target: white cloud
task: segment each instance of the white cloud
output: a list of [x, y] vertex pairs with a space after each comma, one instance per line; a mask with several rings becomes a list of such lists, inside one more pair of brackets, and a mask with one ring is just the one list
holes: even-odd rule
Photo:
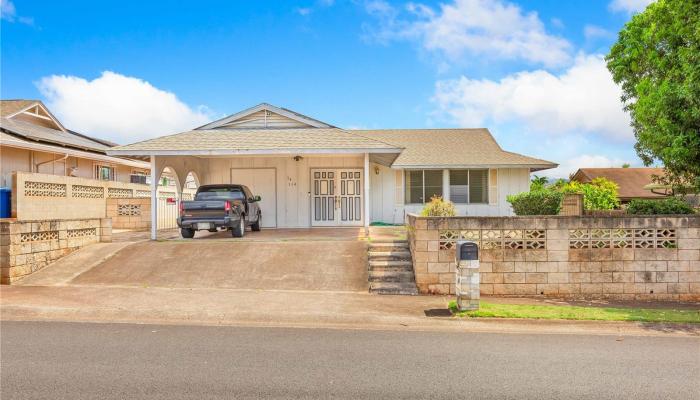
[[17, 21], [24, 24], [29, 25], [34, 25], [34, 19], [30, 17], [19, 16], [17, 15], [15, 6], [11, 0], [0, 0], [0, 19], [5, 20], [9, 22], [13, 22]]
[[630, 14], [643, 11], [648, 5], [655, 0], [614, 0], [610, 2], [609, 7], [612, 11], [622, 12], [626, 12]]
[[433, 98], [440, 114], [463, 126], [487, 126], [493, 124], [514, 123], [539, 132], [552, 135], [564, 135], [576, 131], [581, 131], [599, 135], [607, 139], [628, 140], [632, 138], [629, 115], [624, 111], [620, 100], [621, 90], [613, 81], [601, 56], [579, 55], [572, 66], [558, 75], [543, 70], [525, 71], [507, 76], [497, 81], [485, 79], [470, 79], [463, 76], [459, 79], [438, 81]]
[[595, 155], [583, 154], [578, 156], [561, 161], [560, 166], [554, 169], [537, 172], [534, 175], [545, 176], [555, 179], [562, 178], [567, 178], [574, 173], [580, 168], [593, 168], [616, 167], [620, 167], [629, 161], [624, 161], [618, 158], [611, 158], [601, 155]]
[[425, 49], [436, 52], [453, 61], [462, 59], [467, 56], [477, 56], [489, 59], [522, 60], [547, 66], [561, 66], [571, 61], [570, 51], [572, 45], [563, 38], [547, 33], [543, 24], [536, 12], [525, 12], [516, 5], [500, 0], [455, 0], [451, 3], [439, 5], [439, 9], [416, 3], [409, 3], [403, 13], [383, 0], [373, 0], [365, 3], [366, 11], [378, 19], [379, 27], [368, 27], [370, 35], [376, 40], [383, 42], [406, 39], [418, 40]]
[[599, 26], [587, 24], [584, 28], [584, 37], [588, 40], [595, 40], [601, 38], [609, 38], [614, 37], [613, 33]]
[[171, 134], [190, 129], [205, 124], [211, 120], [211, 113], [203, 107], [195, 110], [182, 102], [173, 93], [156, 88], [146, 81], [105, 70], [101, 76], [91, 81], [75, 76], [54, 75], [42, 78], [37, 84], [40, 91], [47, 100], [47, 105], [69, 129], [95, 136], [122, 144], [166, 134]]
[[297, 8], [297, 13], [303, 16], [308, 16], [310, 13], [311, 15], [312, 9], [310, 8]]

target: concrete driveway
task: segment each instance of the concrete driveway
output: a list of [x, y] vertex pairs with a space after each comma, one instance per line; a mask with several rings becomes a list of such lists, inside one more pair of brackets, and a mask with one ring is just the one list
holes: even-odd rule
[[191, 241], [144, 242], [128, 246], [104, 262], [74, 278], [71, 284], [194, 288], [214, 288], [352, 291], [368, 291], [366, 243], [355, 240], [341, 241], [277, 241], [261, 242], [243, 241], [239, 242]]
[[[121, 242], [88, 246], [20, 282], [20, 285], [75, 285], [133, 287], [250, 289], [269, 290], [299, 290], [367, 292], [368, 288], [366, 240], [364, 234], [356, 229], [307, 229], [303, 230], [270, 230], [248, 234], [243, 240], [232, 238], [225, 233], [204, 235], [199, 239], [189, 240], [173, 239], [162, 241]], [[112, 254], [107, 254], [112, 247]]]

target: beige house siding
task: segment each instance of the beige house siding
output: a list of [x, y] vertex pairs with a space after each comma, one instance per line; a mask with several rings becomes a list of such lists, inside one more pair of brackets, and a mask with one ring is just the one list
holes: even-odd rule
[[[371, 222], [403, 223], [407, 213], [414, 213], [419, 214], [424, 205], [420, 204], [403, 204], [404, 194], [403, 179], [404, 169], [393, 169], [376, 164], [371, 164], [370, 169]], [[459, 215], [482, 216], [504, 216], [513, 215], [512, 208], [505, 198], [511, 194], [516, 194], [529, 190], [530, 171], [526, 168], [501, 168], [490, 170], [489, 183], [489, 204], [454, 204]], [[449, 182], [447, 178], [444, 182], [444, 190], [450, 190], [445, 186]]]
[[[10, 187], [12, 183], [11, 177], [13, 172], [17, 171], [22, 172], [32, 172], [31, 164], [33, 155], [33, 162], [38, 165], [34, 172], [45, 174], [64, 176], [69, 176], [71, 167], [77, 167], [75, 177], [90, 179], [95, 179], [94, 170], [95, 164], [109, 165], [115, 167], [115, 181], [128, 183], [133, 172], [140, 171], [148, 174], [148, 169], [142, 169], [125, 165], [101, 162], [84, 158], [72, 157], [62, 160], [63, 154], [34, 151], [5, 146], [0, 146], [1, 163], [0, 186], [5, 187]], [[57, 160], [54, 162], [49, 162], [53, 160]]]
[[29, 151], [4, 146], [0, 146], [0, 167], [1, 171], [0, 176], [0, 187], [10, 187], [12, 184], [12, 171], [19, 171], [30, 172], [30, 156]]
[[364, 165], [364, 156], [335, 156], [305, 156], [299, 161], [294, 161], [292, 156], [264, 157], [210, 158], [208, 170], [201, 179], [201, 184], [214, 184], [231, 183], [231, 168], [276, 168], [276, 186], [277, 228], [309, 227], [311, 222], [310, 180], [311, 168], [355, 168], [362, 169]]

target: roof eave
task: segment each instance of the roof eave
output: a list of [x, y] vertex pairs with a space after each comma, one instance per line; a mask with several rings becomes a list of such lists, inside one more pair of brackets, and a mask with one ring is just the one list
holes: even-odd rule
[[311, 154], [348, 154], [371, 153], [384, 153], [397, 154], [401, 152], [401, 149], [395, 148], [330, 148], [312, 149], [304, 148], [274, 149], [233, 149], [211, 150], [140, 150], [118, 149], [107, 149], [106, 154], [114, 156], [221, 156], [229, 155], [233, 156], [238, 155], [260, 155]]
[[424, 165], [404, 164], [398, 164], [392, 164], [392, 168], [411, 169], [462, 169], [505, 168], [527, 168], [533, 171], [538, 171], [548, 169], [556, 168], [559, 164], [428, 164]]

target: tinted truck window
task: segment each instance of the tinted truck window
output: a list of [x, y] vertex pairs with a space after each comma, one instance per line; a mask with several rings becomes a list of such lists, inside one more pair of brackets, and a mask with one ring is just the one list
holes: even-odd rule
[[207, 188], [202, 191], [198, 192], [195, 197], [195, 201], [208, 200], [245, 200], [245, 196], [241, 189], [237, 188]]

